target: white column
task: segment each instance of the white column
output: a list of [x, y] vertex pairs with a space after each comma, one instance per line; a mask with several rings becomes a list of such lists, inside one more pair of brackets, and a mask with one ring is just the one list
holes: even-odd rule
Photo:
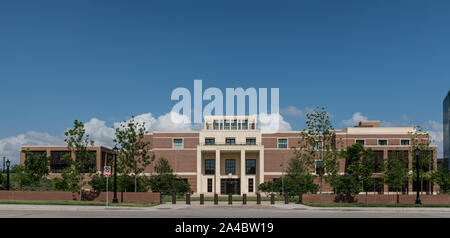
[[202, 155], [200, 146], [197, 146], [197, 194], [199, 194], [203, 193], [202, 188], [202, 177], [203, 177], [201, 172], [202, 170], [202, 162], [201, 164], [202, 159]]
[[215, 187], [214, 192], [218, 194], [220, 194], [220, 189], [221, 185], [220, 180], [220, 169], [221, 171], [220, 164], [220, 150], [218, 149], [216, 149], [215, 164]]
[[245, 150], [243, 149], [241, 150], [240, 163], [240, 189], [241, 194], [245, 193], [249, 193], [248, 192], [247, 180], [245, 178]]
[[[259, 154], [259, 183], [257, 184], [255, 184], [255, 188], [257, 188], [259, 184], [263, 183], [264, 181], [264, 148], [261, 148]], [[256, 189], [255, 190], [256, 192]]]

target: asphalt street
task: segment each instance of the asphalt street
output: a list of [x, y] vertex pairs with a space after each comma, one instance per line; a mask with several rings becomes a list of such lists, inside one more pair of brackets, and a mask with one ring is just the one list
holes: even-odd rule
[[0, 217], [3, 218], [450, 218], [450, 208], [362, 208], [353, 207], [327, 208], [309, 207], [297, 204], [278, 204], [272, 205], [268, 204], [258, 205], [254, 204], [244, 205], [239, 204], [229, 205], [225, 203], [217, 205], [210, 204], [202, 205], [193, 203], [192, 205], [178, 204], [174, 205], [170, 204], [164, 204], [152, 207], [114, 207], [94, 206], [42, 205], [20, 205], [0, 204]]

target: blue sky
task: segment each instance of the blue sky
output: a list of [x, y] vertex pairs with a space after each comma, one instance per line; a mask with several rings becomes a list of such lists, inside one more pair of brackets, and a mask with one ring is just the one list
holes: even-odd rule
[[0, 78], [2, 85], [0, 96], [0, 153], [13, 157], [11, 150], [21, 143], [38, 143], [39, 139], [25, 141], [30, 132], [38, 132], [37, 137], [50, 135], [50, 142], [72, 124], [74, 119], [89, 121], [96, 118], [107, 127], [135, 115], [150, 113], [156, 119], [170, 111], [175, 102], [170, 101], [170, 92], [179, 86], [193, 89], [193, 79], [203, 79], [203, 88], [218, 87], [224, 91], [228, 87], [280, 88], [280, 106], [284, 118], [295, 130], [304, 128], [304, 112], [316, 106], [324, 106], [332, 115], [335, 128], [344, 128], [352, 117], [381, 121], [386, 125], [424, 125], [438, 134], [442, 124], [442, 102], [450, 87], [450, 1], [173, 1], [0, 1]]

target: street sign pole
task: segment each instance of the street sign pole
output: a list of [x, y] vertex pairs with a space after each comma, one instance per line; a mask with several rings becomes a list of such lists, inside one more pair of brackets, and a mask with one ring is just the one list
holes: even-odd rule
[[106, 207], [108, 207], [108, 181], [109, 177], [106, 177]]

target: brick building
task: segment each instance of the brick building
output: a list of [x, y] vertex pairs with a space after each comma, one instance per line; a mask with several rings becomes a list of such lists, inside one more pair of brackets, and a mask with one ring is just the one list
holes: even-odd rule
[[[145, 135], [145, 140], [149, 141], [151, 146], [151, 153], [155, 154], [156, 158], [164, 157], [168, 160], [178, 178], [187, 180], [195, 194], [202, 193], [209, 196], [215, 193], [222, 194], [232, 193], [237, 194], [245, 193], [251, 195], [255, 194], [260, 183], [280, 178], [282, 174], [281, 166], [283, 162], [285, 171], [290, 159], [294, 156], [291, 146], [298, 146], [298, 142], [301, 138], [300, 131], [290, 131], [271, 133], [262, 133], [256, 126], [256, 117], [248, 116], [210, 116], [205, 118], [204, 128], [200, 131], [180, 132], [155, 132]], [[408, 169], [413, 170], [412, 157], [409, 148], [414, 136], [412, 133], [416, 130], [412, 127], [381, 127], [378, 121], [360, 122], [358, 126], [336, 130], [337, 149], [343, 149], [355, 143], [362, 143], [367, 148], [371, 148], [375, 153], [376, 159], [380, 161], [391, 157], [395, 154], [401, 153], [408, 157]], [[56, 165], [58, 153], [61, 154], [65, 147], [38, 147], [24, 146], [22, 150], [37, 151], [46, 151], [47, 155], [54, 156], [52, 168], [60, 168]], [[96, 168], [102, 168], [112, 151], [104, 147], [92, 147], [97, 159]], [[372, 193], [388, 193], [390, 189], [379, 181], [378, 185], [374, 186]], [[428, 169], [437, 169], [437, 146], [432, 146], [432, 163]], [[438, 187], [425, 180], [422, 190], [432, 193], [437, 191]], [[410, 183], [405, 185], [403, 193], [411, 193], [415, 191], [415, 185]], [[339, 172], [343, 173], [345, 169], [345, 159], [339, 159], [340, 165]], [[322, 192], [332, 192], [330, 186], [324, 182]], [[152, 165], [144, 171], [147, 176], [151, 175], [153, 170]], [[429, 139], [427, 135], [422, 135], [420, 139], [425, 140]], [[21, 152], [21, 164], [26, 156]], [[58, 169], [52, 169], [53, 173], [58, 173]], [[316, 161], [317, 165], [321, 161]]]

